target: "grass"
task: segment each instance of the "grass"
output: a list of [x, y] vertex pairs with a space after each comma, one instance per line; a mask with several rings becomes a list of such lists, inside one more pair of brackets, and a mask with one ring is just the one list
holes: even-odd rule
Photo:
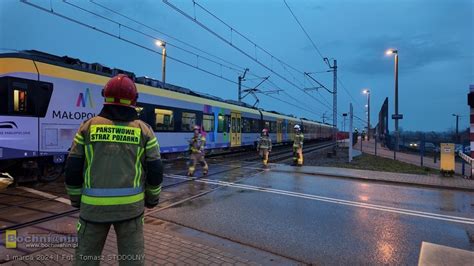
[[335, 167], [348, 168], [366, 170], [380, 171], [400, 173], [419, 174], [425, 175], [433, 173], [439, 173], [435, 170], [427, 167], [422, 167], [390, 159], [367, 154], [362, 154], [362, 155], [355, 157], [351, 163], [345, 162], [337, 162], [331, 163], [327, 166]]

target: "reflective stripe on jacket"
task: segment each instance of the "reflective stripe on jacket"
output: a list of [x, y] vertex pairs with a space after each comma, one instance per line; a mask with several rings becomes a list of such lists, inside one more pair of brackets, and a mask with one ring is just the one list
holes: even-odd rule
[[95, 222], [112, 222], [135, 218], [144, 212], [144, 202], [145, 194], [158, 197], [161, 190], [161, 184], [153, 186], [146, 184], [146, 175], [144, 167], [146, 161], [160, 160], [159, 145], [151, 127], [141, 120], [121, 121], [114, 121], [101, 116], [95, 116], [81, 125], [74, 139], [69, 156], [72, 157], [85, 158], [83, 173], [83, 183], [81, 187], [65, 185], [72, 202], [75, 197], [80, 200], [80, 216], [85, 220]]
[[264, 135], [259, 138], [257, 149], [268, 149], [270, 152], [272, 148], [272, 146], [271, 138], [268, 136], [266, 136]]
[[190, 139], [189, 144], [189, 150], [193, 153], [200, 153], [204, 151], [205, 149], [206, 139], [204, 136], [200, 135], [198, 137], [194, 136]]
[[294, 135], [294, 140], [293, 147], [296, 148], [301, 148], [303, 147], [304, 135], [302, 133], [298, 133]]

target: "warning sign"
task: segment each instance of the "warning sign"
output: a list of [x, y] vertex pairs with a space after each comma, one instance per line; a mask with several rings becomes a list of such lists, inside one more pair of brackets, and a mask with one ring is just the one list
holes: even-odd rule
[[114, 142], [132, 144], [139, 144], [140, 140], [141, 133], [141, 129], [132, 127], [113, 125], [92, 125], [90, 128], [90, 142]]

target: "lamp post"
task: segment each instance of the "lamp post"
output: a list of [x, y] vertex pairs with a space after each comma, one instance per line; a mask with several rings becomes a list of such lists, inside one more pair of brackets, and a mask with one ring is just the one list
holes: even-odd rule
[[346, 113], [344, 113], [342, 114], [343, 118], [343, 131], [345, 132], [346, 118], [348, 114]]
[[392, 49], [386, 50], [386, 54], [389, 55], [394, 54], [395, 56], [395, 115], [392, 115], [392, 119], [396, 120], [395, 121], [395, 130], [396, 140], [394, 152], [394, 159], [396, 159], [396, 152], [398, 151], [399, 147], [399, 137], [398, 120], [403, 118], [403, 116], [402, 115], [398, 113], [398, 59], [398, 50]]
[[456, 114], [453, 114], [451, 115], [456, 117], [456, 129], [455, 142], [459, 142], [458, 143], [460, 142], [459, 138], [459, 134], [458, 129], [459, 119], [460, 115]]
[[370, 90], [368, 89], [364, 89], [362, 93], [367, 95], [367, 128], [367, 139], [369, 142], [370, 138]]
[[154, 43], [158, 46], [162, 48], [162, 83], [163, 89], [165, 85], [166, 69], [166, 43], [163, 41], [158, 40]]

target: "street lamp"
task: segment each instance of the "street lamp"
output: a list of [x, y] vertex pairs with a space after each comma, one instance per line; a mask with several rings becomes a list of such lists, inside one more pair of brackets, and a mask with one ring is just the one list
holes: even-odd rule
[[396, 159], [396, 152], [398, 151], [399, 147], [399, 137], [398, 120], [403, 118], [403, 116], [398, 113], [398, 59], [398, 50], [394, 49], [390, 49], [386, 51], [386, 55], [390, 55], [394, 54], [395, 56], [395, 115], [392, 115], [392, 119], [396, 120], [395, 121], [395, 130], [396, 140], [394, 152], [394, 159]]
[[164, 41], [158, 40], [154, 43], [159, 47], [162, 47], [162, 84], [163, 88], [165, 87], [165, 83], [166, 69], [166, 44]]
[[369, 142], [370, 138], [370, 90], [368, 89], [364, 89], [362, 93], [367, 95], [367, 106], [366, 104], [367, 112], [367, 139]]
[[455, 141], [458, 142], [459, 142], [459, 137], [458, 128], [458, 124], [460, 115], [456, 114], [452, 114], [452, 116], [456, 117], [456, 133], [455, 137], [456, 135], [455, 139], [456, 137]]

